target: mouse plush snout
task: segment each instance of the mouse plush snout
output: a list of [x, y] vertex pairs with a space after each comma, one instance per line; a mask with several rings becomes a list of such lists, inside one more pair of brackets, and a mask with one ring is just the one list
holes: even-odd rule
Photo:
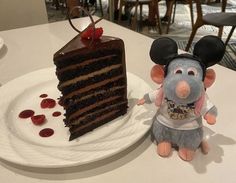
[[179, 97], [180, 99], [184, 99], [188, 97], [191, 91], [189, 90], [191, 90], [189, 85], [186, 81], [182, 80], [183, 81], [179, 81], [176, 86], [175, 92], [178, 98]]

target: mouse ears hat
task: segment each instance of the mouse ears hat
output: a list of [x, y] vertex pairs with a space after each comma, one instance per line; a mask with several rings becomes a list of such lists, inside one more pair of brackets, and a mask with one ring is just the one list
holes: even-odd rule
[[224, 55], [226, 47], [222, 40], [218, 37], [214, 36], [206, 36], [202, 38], [194, 45], [193, 55], [194, 55], [200, 58], [203, 63], [204, 63], [206, 67], [209, 67], [221, 61]]
[[165, 37], [160, 38], [153, 41], [149, 54], [152, 61], [157, 64], [162, 65], [167, 65], [174, 59], [179, 57], [184, 58], [191, 58], [198, 61], [207, 68], [219, 62], [223, 58], [225, 51], [225, 46], [222, 40], [219, 38], [215, 36], [210, 35], [202, 38], [195, 44], [193, 52], [193, 55], [187, 54], [182, 54], [178, 55], [178, 47], [175, 41], [169, 38]]
[[157, 64], [162, 65], [166, 65], [168, 60], [169, 60], [177, 56], [178, 54], [178, 47], [175, 41], [167, 37], [161, 37], [161, 38], [154, 40], [151, 46], [151, 48], [149, 54], [152, 61]]

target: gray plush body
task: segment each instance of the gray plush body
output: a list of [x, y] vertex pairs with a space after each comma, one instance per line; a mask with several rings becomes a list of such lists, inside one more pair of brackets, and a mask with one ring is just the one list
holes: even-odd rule
[[180, 148], [188, 148], [194, 150], [196, 150], [199, 146], [203, 138], [203, 131], [202, 127], [196, 129], [190, 130], [179, 130], [167, 127], [162, 124], [155, 119], [152, 126], [152, 134], [155, 139], [157, 143], [164, 141], [170, 142], [174, 145], [176, 145]]
[[[165, 141], [177, 146], [180, 148], [186, 148], [190, 149], [194, 151], [198, 148], [202, 141], [203, 137], [202, 119], [201, 114], [196, 115], [193, 108], [192, 110], [193, 105], [188, 106], [182, 105], [175, 105], [170, 107], [167, 100], [163, 100], [163, 101], [156, 114], [153, 121], [152, 130], [151, 128], [152, 135], [156, 142], [159, 143]], [[210, 112], [216, 114], [217, 110], [215, 106], [209, 102], [206, 97], [203, 107], [201, 112], [203, 113]], [[158, 90], [144, 95], [146, 103], [153, 103], [155, 100], [155, 96]], [[182, 115], [175, 115], [175, 111]]]

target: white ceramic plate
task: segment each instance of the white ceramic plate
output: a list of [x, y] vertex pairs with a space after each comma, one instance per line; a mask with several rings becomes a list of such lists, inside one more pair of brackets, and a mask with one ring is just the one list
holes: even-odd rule
[[[83, 164], [100, 160], [115, 154], [125, 149], [140, 139], [150, 128], [151, 122], [154, 112], [146, 107], [136, 105], [137, 99], [142, 97], [144, 93], [149, 92], [151, 89], [142, 79], [128, 72], [128, 92], [129, 108], [127, 114], [88, 133], [72, 141], [68, 141], [69, 135], [68, 127], [64, 127], [63, 121], [63, 115], [56, 117], [52, 117], [53, 111], [63, 111], [62, 107], [59, 105], [52, 109], [40, 109], [40, 102], [42, 98], [38, 97], [45, 93], [51, 98], [57, 99], [60, 95], [57, 86], [58, 81], [55, 76], [55, 68], [47, 68], [30, 73], [11, 81], [0, 88], [0, 148], [0, 157], [11, 162], [27, 166], [38, 167], [64, 167]], [[36, 114], [45, 114], [47, 118], [47, 122], [41, 126], [37, 126], [33, 125], [30, 119], [21, 119], [17, 115], [25, 109], [33, 109]], [[40, 137], [38, 133], [42, 128], [52, 128], [56, 132], [50, 137], [44, 138]]]
[[3, 39], [0, 37], [0, 51], [2, 47], [3, 47], [4, 43]]

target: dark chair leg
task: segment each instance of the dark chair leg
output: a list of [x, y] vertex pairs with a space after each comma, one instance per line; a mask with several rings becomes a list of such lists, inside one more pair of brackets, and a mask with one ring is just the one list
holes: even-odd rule
[[223, 30], [223, 26], [219, 27], [218, 33], [218, 37], [221, 38], [222, 36]]
[[170, 14], [167, 16], [170, 17], [168, 21], [167, 26], [166, 34], [168, 34], [170, 25], [172, 12], [173, 6], [175, 2], [175, 0], [171, 0], [169, 5], [170, 7], [169, 6], [170, 10]]
[[137, 21], [138, 7], [138, 0], [135, 4], [135, 10], [133, 19], [132, 24], [132, 26], [131, 26], [133, 30], [137, 31]]
[[227, 45], [235, 29], [235, 27], [234, 25], [231, 29], [231, 30], [225, 42], [225, 45]]
[[121, 20], [122, 13], [123, 3], [124, 5], [123, 0], [120, 0], [119, 11], [118, 20], [118, 24], [120, 24]]
[[177, 0], [173, 0], [175, 1], [174, 4], [174, 9], [172, 19], [172, 23], [174, 23], [175, 17], [176, 12]]
[[189, 39], [185, 49], [185, 51], [189, 51], [189, 49], [191, 45], [195, 35], [199, 27], [202, 27], [200, 26], [194, 26]]
[[101, 13], [102, 18], [104, 16], [103, 9], [102, 2], [103, 1], [99, 0], [99, 4]]
[[[194, 20], [193, 9], [192, 0], [188, 0], [189, 4], [190, 12], [190, 14], [192, 29], [194, 24]], [[176, 11], [177, 4], [177, 0], [174, 0], [174, 9], [172, 19], [172, 23], [174, 23]]]
[[140, 9], [140, 15], [139, 22], [140, 20], [139, 27], [139, 33], [142, 29], [142, 25], [143, 19], [142, 20], [143, 7], [141, 3], [139, 7]]
[[193, 3], [192, 5], [193, 1], [194, 0], [188, 0], [189, 4], [190, 12], [191, 21], [192, 27], [193, 30], [194, 23], [194, 19], [193, 8]]
[[157, 18], [156, 16], [157, 24], [160, 36], [162, 33], [161, 22], [160, 18], [159, 5], [157, 1], [155, 5], [156, 7], [156, 14]]

